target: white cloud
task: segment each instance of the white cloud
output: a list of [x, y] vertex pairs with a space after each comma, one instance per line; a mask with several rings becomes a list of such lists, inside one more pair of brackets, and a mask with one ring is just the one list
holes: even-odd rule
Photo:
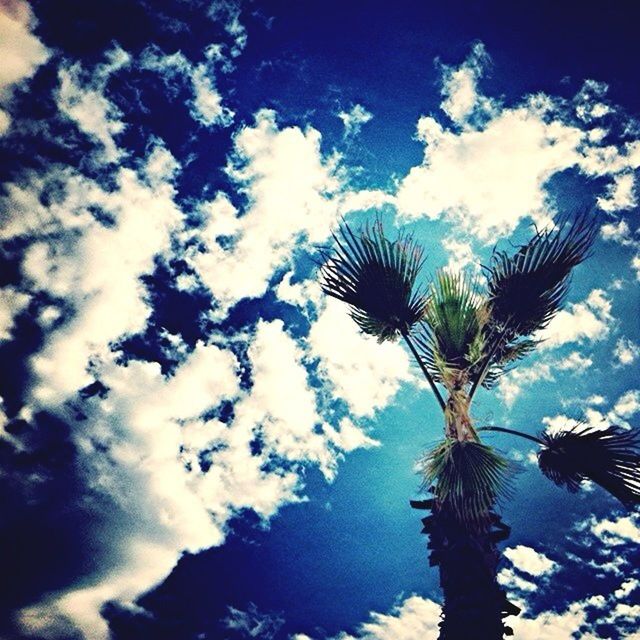
[[446, 268], [455, 272], [459, 271], [470, 265], [476, 272], [479, 268], [479, 263], [470, 242], [458, 239], [454, 237], [447, 237], [442, 240], [442, 245], [450, 257]]
[[488, 114], [492, 111], [493, 105], [491, 101], [477, 92], [477, 82], [482, 75], [490, 60], [483, 43], [476, 43], [467, 59], [458, 68], [446, 66], [442, 67], [443, 77], [441, 93], [444, 99], [441, 105], [442, 110], [449, 116], [454, 123], [464, 125], [475, 110]]
[[[320, 134], [312, 128], [303, 131], [297, 127], [278, 128], [274, 111], [264, 110], [256, 114], [255, 126], [242, 128], [236, 136], [234, 160], [228, 167], [229, 174], [249, 200], [249, 207], [234, 223], [228, 207], [224, 220], [227, 227], [235, 225], [237, 231], [235, 241], [230, 248], [224, 249], [214, 241], [216, 232], [206, 225], [202, 232], [202, 237], [207, 246], [207, 253], [194, 253], [190, 259], [206, 285], [210, 288], [220, 305], [220, 315], [241, 298], [261, 296], [265, 291], [273, 271], [290, 260], [292, 246], [304, 237], [311, 243], [320, 242], [326, 237], [337, 218], [338, 200], [332, 197], [339, 188], [332, 161], [324, 159], [320, 152]], [[211, 225], [217, 226], [216, 218], [211, 218]]]
[[556, 378], [555, 371], [572, 371], [579, 375], [585, 373], [593, 363], [592, 359], [574, 350], [565, 357], [553, 359], [546, 357], [528, 366], [521, 366], [508, 372], [500, 378], [498, 390], [506, 405], [511, 406], [526, 386], [532, 385], [539, 381], [553, 382]]
[[554, 348], [568, 343], [603, 340], [608, 334], [613, 320], [611, 313], [611, 303], [605, 292], [600, 289], [593, 289], [584, 302], [571, 304], [565, 309], [559, 311], [546, 328], [537, 335], [537, 338], [544, 340], [540, 346], [543, 349]]
[[531, 592], [535, 591], [537, 587], [536, 583], [526, 579], [516, 573], [513, 569], [508, 568], [504, 568], [498, 573], [497, 580], [500, 585], [512, 590], [516, 590], [526, 592]]
[[439, 631], [440, 613], [440, 606], [430, 600], [414, 595], [406, 599], [387, 614], [372, 612], [370, 616], [371, 620], [361, 625], [356, 636], [345, 633], [340, 634], [333, 640], [422, 640], [426, 638], [436, 637]]
[[625, 220], [620, 220], [616, 223], [608, 223], [601, 226], [601, 235], [604, 240], [617, 242], [624, 245], [632, 244], [633, 242], [630, 236], [630, 228]]
[[223, 98], [216, 86], [215, 79], [215, 67], [213, 63], [218, 62], [219, 56], [212, 53], [219, 50], [211, 47], [205, 51], [207, 61], [196, 64], [190, 60], [181, 52], [166, 54], [153, 44], [142, 53], [140, 60], [142, 66], [159, 74], [164, 81], [168, 92], [171, 96], [177, 95], [176, 80], [187, 84], [193, 97], [188, 101], [191, 117], [205, 126], [212, 126], [217, 125], [225, 127], [231, 124], [235, 115], [233, 111], [223, 104]]
[[640, 356], [640, 346], [624, 336], [617, 341], [613, 354], [618, 363], [623, 366], [631, 364]]
[[11, 117], [8, 111], [12, 90], [15, 85], [32, 77], [37, 68], [49, 58], [50, 52], [31, 31], [35, 21], [29, 4], [21, 0], [13, 0], [0, 4], [0, 58], [2, 62], [0, 69], [0, 137], [6, 132], [11, 122]]
[[604, 519], [600, 521], [592, 519], [590, 523], [590, 530], [603, 544], [618, 546], [631, 542], [636, 544], [640, 543], [640, 529], [637, 516], [632, 515], [608, 519]]
[[0, 290], [0, 341], [11, 339], [14, 320], [26, 307], [31, 299], [29, 295], [19, 291], [14, 287], [5, 287]]
[[516, 568], [532, 576], [538, 577], [549, 574], [557, 570], [557, 563], [551, 560], [545, 555], [528, 546], [522, 545], [518, 545], [515, 547], [506, 548], [503, 553], [505, 557], [509, 559]]
[[636, 390], [631, 390], [626, 392], [621, 396], [613, 407], [613, 411], [618, 415], [624, 418], [628, 418], [634, 415], [640, 411], [640, 391]]
[[[129, 169], [120, 169], [113, 175], [117, 188], [107, 192], [90, 180], [68, 172], [57, 175], [67, 184], [63, 200], [43, 210], [42, 239], [33, 243], [26, 253], [23, 268], [24, 277], [34, 290], [41, 289], [66, 299], [75, 311], [74, 317], [54, 331], [48, 339], [44, 349], [31, 360], [37, 379], [31, 394], [43, 403], [59, 401], [91, 380], [86, 371], [90, 356], [106, 354], [110, 342], [127, 333], [134, 333], [142, 329], [150, 312], [139, 278], [153, 270], [153, 260], [156, 255], [168, 250], [171, 232], [178, 227], [181, 215], [173, 201], [174, 189], [170, 182], [157, 183], [152, 187], [142, 182], [139, 175]], [[114, 225], [105, 226], [95, 220], [89, 211], [92, 206], [99, 207], [113, 217]]]
[[194, 117], [207, 126], [216, 125], [229, 126], [234, 118], [234, 112], [222, 104], [222, 97], [215, 87], [211, 71], [206, 65], [202, 64], [194, 68], [192, 75], [192, 84], [194, 93], [193, 110]]
[[[603, 146], [603, 137], [580, 121], [567, 116], [565, 100], [542, 94], [527, 96], [520, 104], [506, 108], [478, 93], [477, 81], [486, 57], [481, 45], [476, 45], [468, 60], [456, 69], [444, 66], [443, 107], [455, 123], [463, 125], [456, 131], [444, 128], [433, 116], [422, 116], [417, 125], [418, 139], [425, 143], [424, 160], [399, 181], [397, 199], [398, 212], [407, 219], [447, 217], [486, 242], [512, 232], [523, 219], [530, 218], [540, 224], [548, 221], [554, 205], [547, 191], [547, 182], [555, 173], [574, 168], [589, 176], [611, 176], [613, 180], [600, 204], [609, 211], [627, 208], [633, 200], [633, 175], [629, 172], [640, 164], [640, 142], [634, 141], [618, 146]], [[601, 96], [596, 97], [588, 82], [576, 99], [586, 113], [603, 115]], [[482, 114], [473, 120], [473, 114]]]
[[338, 116], [342, 122], [345, 129], [344, 133], [345, 137], [350, 137], [358, 135], [363, 125], [370, 121], [374, 116], [360, 104], [356, 104], [348, 111], [342, 111], [338, 113]]
[[387, 405], [399, 388], [401, 383], [412, 379], [409, 357], [399, 344], [387, 342], [380, 344], [374, 338], [361, 333], [349, 315], [347, 306], [336, 300], [328, 299], [316, 322], [312, 325], [309, 336], [310, 355], [320, 359], [320, 371], [327, 377], [338, 396], [346, 401], [351, 412], [357, 416], [371, 416], [378, 409]]
[[121, 119], [123, 115], [120, 109], [105, 96], [109, 76], [130, 63], [130, 56], [121, 49], [116, 47], [107, 53], [107, 62], [98, 66], [90, 72], [82, 68], [79, 63], [60, 67], [58, 74], [60, 83], [57, 100], [58, 107], [61, 112], [76, 123], [79, 129], [102, 145], [101, 153], [96, 155], [100, 162], [115, 163], [122, 157], [123, 153], [118, 147], [114, 138], [125, 129], [125, 124]]
[[606, 196], [597, 198], [597, 203], [600, 208], [605, 211], [616, 211], [633, 208], [636, 203], [634, 192], [634, 177], [633, 173], [620, 173], [614, 177], [613, 183], [608, 186]]

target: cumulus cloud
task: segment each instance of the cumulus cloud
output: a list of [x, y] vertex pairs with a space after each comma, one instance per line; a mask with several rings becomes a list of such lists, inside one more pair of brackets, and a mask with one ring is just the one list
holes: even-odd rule
[[632, 364], [640, 355], [640, 346], [628, 338], [622, 337], [616, 343], [613, 354], [618, 364], [624, 366]]
[[387, 342], [380, 344], [373, 338], [360, 333], [348, 313], [346, 305], [330, 298], [309, 332], [310, 355], [319, 358], [321, 372], [327, 377], [337, 395], [346, 401], [351, 412], [357, 416], [371, 416], [378, 409], [385, 406], [399, 389], [401, 382], [412, 380], [409, 357], [399, 344]]
[[[548, 221], [555, 208], [547, 190], [548, 180], [556, 173], [573, 168], [588, 176], [609, 176], [612, 180], [599, 204], [608, 211], [617, 211], [633, 205], [633, 171], [640, 163], [640, 146], [636, 140], [617, 146], [603, 143], [604, 130], [586, 127], [584, 117], [568, 117], [565, 101], [543, 94], [528, 96], [519, 104], [507, 108], [479, 93], [477, 82], [488, 59], [483, 47], [477, 43], [466, 61], [458, 67], [443, 67], [443, 109], [458, 127], [454, 130], [444, 128], [435, 116], [425, 114], [417, 124], [417, 138], [425, 144], [424, 160], [399, 181], [396, 202], [400, 214], [406, 219], [445, 217], [455, 221], [485, 242], [513, 232], [522, 220], [529, 218], [538, 224]], [[601, 98], [606, 86], [595, 96], [593, 83], [587, 83], [575, 100], [578, 113], [594, 118], [604, 115]]]
[[13, 87], [33, 76], [37, 68], [49, 58], [50, 52], [32, 32], [35, 21], [29, 4], [22, 0], [11, 0], [0, 4], [0, 57], [2, 61], [2, 67], [0, 71], [0, 137], [8, 130], [11, 122], [11, 117], [9, 112], [11, 95]]
[[577, 351], [572, 351], [565, 358], [544, 358], [531, 365], [522, 365], [508, 372], [499, 379], [498, 391], [507, 406], [512, 406], [515, 401], [526, 387], [530, 386], [540, 381], [552, 382], [556, 380], [555, 371], [568, 372], [573, 372], [578, 375], [584, 374], [593, 364], [593, 360]]
[[455, 124], [464, 125], [474, 111], [489, 115], [493, 108], [493, 103], [487, 98], [479, 94], [477, 90], [477, 83], [490, 61], [489, 57], [483, 44], [479, 42], [474, 45], [468, 58], [458, 68], [443, 65], [442, 70], [443, 79], [441, 93], [444, 99], [440, 106]]
[[234, 159], [226, 170], [250, 203], [245, 212], [234, 211], [223, 194], [216, 198], [226, 209], [223, 219], [227, 227], [235, 230], [234, 243], [225, 249], [216, 240], [221, 225], [213, 214], [200, 233], [207, 249], [192, 254], [191, 261], [203, 281], [211, 290], [220, 306], [221, 314], [242, 298], [259, 296], [263, 294], [274, 271], [289, 260], [293, 244], [303, 238], [314, 244], [326, 238], [338, 215], [338, 200], [332, 197], [341, 185], [334, 174], [334, 163], [320, 154], [320, 133], [311, 127], [304, 131], [297, 127], [278, 128], [275, 111], [262, 109], [256, 116], [254, 125], [244, 127], [236, 134]]
[[613, 318], [611, 314], [611, 302], [605, 291], [594, 288], [583, 302], [568, 305], [568, 309], [560, 310], [546, 328], [538, 334], [538, 338], [542, 340], [541, 349], [547, 349], [558, 347], [567, 343], [602, 340], [608, 335]]
[[0, 290], [0, 341], [11, 339], [14, 320], [27, 306], [30, 300], [30, 296], [18, 290], [14, 287], [6, 287]]
[[532, 576], [537, 577], [549, 574], [557, 570], [557, 563], [551, 560], [544, 554], [530, 547], [523, 545], [518, 545], [515, 547], [511, 547], [504, 550], [504, 556], [518, 569]]

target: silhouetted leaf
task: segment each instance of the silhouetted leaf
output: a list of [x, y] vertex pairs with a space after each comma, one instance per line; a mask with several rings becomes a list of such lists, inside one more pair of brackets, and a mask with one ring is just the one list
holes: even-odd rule
[[492, 324], [498, 329], [498, 334], [504, 333], [506, 327], [508, 337], [526, 336], [546, 327], [555, 314], [561, 309], [567, 293], [572, 269], [586, 259], [597, 233], [597, 228], [589, 215], [583, 213], [573, 221], [560, 221], [555, 229], [539, 231], [529, 242], [519, 247], [514, 256], [502, 251], [494, 251], [490, 266], [485, 268], [487, 272]]
[[450, 508], [462, 522], [474, 525], [481, 523], [488, 518], [491, 510], [499, 496], [509, 491], [510, 463], [492, 448], [479, 442], [463, 442], [447, 439], [428, 452], [419, 463], [423, 478], [423, 489], [432, 487], [437, 502]]
[[346, 224], [342, 224], [333, 236], [335, 243], [333, 249], [321, 249], [322, 260], [320, 283], [324, 293], [350, 304], [352, 317], [364, 333], [376, 336], [379, 341], [394, 339], [404, 332], [408, 332], [423, 316], [427, 302], [424, 292], [415, 284], [424, 261], [422, 248], [413, 240], [412, 236], [401, 233], [395, 241], [387, 240], [379, 221], [356, 234]]
[[600, 429], [588, 425], [580, 424], [559, 433], [543, 433], [540, 438], [546, 444], [538, 454], [539, 469], [558, 486], [565, 486], [574, 493], [586, 478], [602, 487], [628, 507], [640, 503], [640, 435], [638, 431], [627, 430], [615, 425]]

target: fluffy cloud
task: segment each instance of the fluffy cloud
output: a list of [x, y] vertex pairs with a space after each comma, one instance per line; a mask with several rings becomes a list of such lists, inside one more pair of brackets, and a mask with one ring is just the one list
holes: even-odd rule
[[552, 320], [545, 330], [540, 332], [537, 337], [542, 340], [541, 348], [554, 348], [568, 343], [577, 342], [602, 340], [608, 335], [613, 319], [611, 315], [611, 303], [606, 293], [600, 289], [593, 289], [584, 302], [571, 304], [565, 309], [561, 310]]
[[592, 359], [576, 351], [572, 351], [566, 357], [558, 358], [544, 358], [531, 365], [522, 365], [508, 372], [500, 378], [498, 390], [503, 400], [507, 406], [512, 406], [515, 401], [525, 388], [541, 381], [552, 382], [556, 380], [555, 371], [572, 371], [579, 375], [585, 373], [593, 363]]
[[375, 339], [360, 333], [356, 325], [350, 317], [346, 305], [330, 298], [309, 332], [310, 355], [320, 359], [320, 370], [330, 381], [337, 395], [345, 400], [353, 414], [359, 416], [371, 416], [378, 409], [386, 405], [397, 391], [402, 382], [411, 380], [409, 357], [399, 344], [387, 342], [378, 345]]
[[34, 18], [29, 4], [21, 0], [10, 0], [0, 5], [0, 57], [2, 61], [0, 72], [0, 136], [4, 134], [10, 126], [11, 118], [7, 110], [13, 86], [31, 77], [39, 66], [43, 64], [49, 57], [49, 51], [31, 31], [34, 24]]
[[30, 299], [29, 295], [19, 291], [13, 287], [6, 287], [0, 290], [0, 341], [11, 339], [14, 320], [27, 306]]
[[80, 130], [98, 142], [102, 147], [99, 161], [117, 162], [123, 154], [113, 138], [124, 130], [125, 125], [121, 118], [123, 113], [104, 95], [110, 75], [130, 63], [130, 56], [120, 48], [116, 48], [107, 53], [107, 62], [90, 71], [83, 69], [79, 63], [59, 69], [58, 107], [61, 112], [76, 123]]
[[[574, 168], [589, 176], [612, 176], [612, 181], [599, 203], [606, 211], [615, 211], [633, 206], [633, 170], [640, 164], [640, 145], [635, 141], [620, 146], [602, 145], [602, 135], [595, 135], [596, 129], [585, 128], [584, 118], [567, 117], [567, 105], [561, 100], [542, 94], [527, 97], [521, 104], [505, 108], [478, 92], [477, 81], [488, 58], [482, 45], [476, 45], [468, 59], [458, 68], [444, 67], [442, 109], [460, 128], [456, 130], [445, 129], [432, 115], [422, 117], [417, 124], [417, 138], [426, 144], [422, 165], [413, 167], [399, 183], [396, 202], [400, 214], [407, 219], [449, 217], [486, 242], [510, 233], [528, 216], [538, 224], [547, 221], [553, 206], [545, 187], [550, 176], [567, 169]], [[600, 88], [597, 97], [593, 90], [594, 83], [588, 82], [575, 99], [576, 111], [591, 118], [603, 115], [601, 95], [606, 86]]]
[[487, 115], [493, 110], [493, 103], [488, 99], [477, 92], [477, 84], [490, 60], [483, 43], [476, 43], [473, 47], [470, 55], [459, 68], [443, 66], [442, 71], [443, 78], [441, 92], [444, 99], [440, 106], [455, 124], [464, 125], [474, 111]]
[[613, 354], [618, 364], [625, 366], [633, 363], [640, 355], [640, 346], [624, 336], [617, 341]]
[[[107, 192], [90, 179], [67, 172], [53, 176], [66, 182], [65, 196], [61, 201], [43, 210], [43, 237], [31, 244], [25, 256], [23, 268], [24, 277], [33, 290], [43, 290], [68, 302], [75, 311], [74, 317], [53, 332], [45, 347], [31, 362], [37, 380], [32, 392], [34, 398], [46, 403], [60, 401], [67, 395], [91, 381], [86, 371], [90, 356], [103, 354], [109, 343], [124, 334], [141, 331], [151, 310], [144, 299], [139, 277], [153, 270], [153, 258], [168, 249], [171, 232], [177, 228], [181, 215], [173, 200], [174, 190], [171, 182], [166, 181], [151, 188], [135, 171], [120, 168], [114, 175], [115, 189]], [[95, 207], [112, 217], [113, 224], [104, 225], [91, 214]]]
[[557, 564], [542, 553], [537, 551], [533, 548], [522, 545], [518, 545], [515, 547], [508, 548], [504, 550], [504, 556], [518, 569], [532, 576], [537, 577], [549, 574], [557, 569]]
[[223, 196], [218, 196], [218, 201], [224, 203], [227, 209], [224, 219], [236, 232], [232, 246], [224, 249], [216, 241], [220, 224], [213, 215], [200, 233], [206, 245], [206, 253], [196, 252], [191, 259], [203, 282], [210, 288], [220, 305], [222, 313], [241, 298], [262, 296], [274, 270], [289, 260], [292, 245], [303, 237], [314, 243], [324, 240], [337, 217], [337, 202], [330, 197], [339, 187], [332, 161], [324, 159], [320, 152], [320, 133], [310, 128], [304, 131], [297, 127], [278, 128], [274, 111], [262, 110], [257, 114], [254, 126], [242, 128], [235, 138], [235, 159], [228, 167], [228, 172], [250, 203], [247, 211], [233, 215]]

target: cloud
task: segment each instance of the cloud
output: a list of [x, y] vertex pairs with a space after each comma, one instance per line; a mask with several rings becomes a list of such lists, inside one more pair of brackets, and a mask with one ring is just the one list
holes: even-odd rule
[[518, 545], [515, 547], [511, 547], [504, 550], [504, 555], [517, 569], [535, 577], [540, 577], [551, 573], [557, 570], [557, 564], [542, 553], [530, 547], [523, 545]]
[[584, 374], [593, 364], [593, 360], [576, 351], [572, 351], [566, 357], [558, 358], [544, 358], [531, 365], [522, 365], [508, 372], [499, 379], [498, 391], [507, 406], [512, 406], [515, 401], [525, 388], [540, 381], [555, 382], [555, 371], [572, 371], [579, 375]]
[[356, 104], [348, 111], [342, 111], [338, 113], [338, 117], [343, 123], [345, 129], [344, 134], [345, 137], [352, 137], [358, 135], [363, 125], [370, 121], [374, 116], [369, 112], [360, 104]]
[[[583, 118], [569, 116], [566, 101], [544, 94], [526, 96], [521, 103], [506, 108], [478, 92], [477, 81], [489, 59], [481, 44], [476, 44], [467, 60], [458, 68], [443, 66], [443, 109], [458, 127], [454, 130], [444, 128], [432, 114], [421, 117], [417, 125], [417, 138], [425, 144], [424, 160], [399, 180], [396, 203], [400, 215], [408, 220], [445, 218], [455, 222], [485, 242], [513, 232], [522, 220], [529, 218], [539, 224], [547, 222], [555, 206], [547, 189], [549, 179], [555, 174], [572, 168], [588, 177], [609, 176], [613, 179], [600, 203], [608, 212], [632, 207], [633, 170], [640, 164], [640, 143], [632, 140], [619, 146], [603, 144], [604, 130], [589, 128]], [[592, 83], [587, 83], [574, 101], [577, 114], [601, 117], [604, 113], [601, 106], [603, 86], [596, 98]]]
[[46, 62], [50, 55], [49, 51], [31, 31], [35, 24], [34, 16], [28, 3], [21, 0], [11, 0], [0, 4], [0, 58], [2, 62], [0, 70], [0, 136], [7, 132], [11, 122], [10, 110], [10, 101], [13, 88], [18, 84], [32, 77], [38, 67]]
[[631, 417], [640, 411], [640, 391], [636, 390], [631, 390], [624, 393], [617, 401], [613, 408], [614, 413], [625, 418]]
[[206, 61], [197, 64], [188, 59], [182, 52], [166, 54], [155, 45], [151, 45], [141, 54], [140, 63], [143, 68], [151, 70], [159, 74], [164, 81], [168, 93], [172, 98], [180, 97], [177, 88], [180, 84], [188, 86], [192, 98], [188, 101], [191, 117], [206, 127], [217, 126], [227, 127], [232, 123], [235, 113], [229, 108], [223, 104], [223, 98], [216, 86], [215, 79], [215, 64], [221, 62], [224, 66], [225, 59], [223, 55], [217, 53], [219, 48], [209, 47], [205, 52]]
[[479, 42], [474, 45], [470, 54], [459, 68], [442, 65], [442, 84], [441, 93], [444, 99], [440, 106], [453, 122], [459, 125], [464, 125], [474, 111], [486, 115], [490, 114], [494, 107], [492, 101], [485, 97], [478, 94], [477, 89], [477, 82], [490, 62], [490, 59], [483, 44]]
[[640, 355], [640, 346], [624, 336], [617, 341], [613, 354], [618, 364], [625, 366], [633, 363]]
[[356, 416], [372, 416], [376, 410], [387, 405], [398, 390], [401, 383], [412, 380], [409, 357], [399, 344], [387, 342], [380, 344], [373, 338], [360, 333], [343, 303], [332, 299], [328, 299], [316, 322], [312, 325], [309, 335], [310, 356], [319, 358], [321, 373], [326, 376], [338, 397], [345, 399], [351, 413]]
[[262, 296], [273, 273], [290, 259], [292, 246], [303, 238], [314, 244], [325, 239], [338, 217], [338, 200], [332, 197], [338, 190], [340, 183], [334, 175], [334, 163], [320, 154], [320, 133], [309, 127], [305, 132], [297, 127], [278, 128], [275, 111], [263, 110], [256, 115], [254, 126], [244, 126], [236, 135], [233, 159], [226, 169], [249, 204], [246, 210], [233, 212], [224, 195], [218, 195], [215, 200], [226, 208], [223, 219], [227, 228], [235, 229], [234, 242], [225, 249], [216, 240], [220, 227], [213, 210], [200, 234], [206, 248], [192, 254], [190, 261], [218, 302], [221, 315], [240, 299]]
[[121, 159], [123, 153], [116, 144], [115, 137], [124, 131], [125, 125], [121, 118], [123, 114], [119, 108], [104, 95], [111, 75], [131, 63], [130, 56], [123, 50], [117, 47], [107, 53], [107, 61], [90, 71], [84, 68], [78, 63], [60, 67], [58, 72], [59, 84], [57, 103], [60, 112], [76, 123], [81, 131], [99, 143], [102, 148], [98, 157], [100, 162], [114, 163]]
[[14, 320], [27, 306], [30, 300], [30, 296], [18, 290], [14, 287], [6, 287], [0, 290], [0, 341], [10, 340], [12, 337], [12, 330], [14, 326]]
[[611, 313], [611, 302], [605, 292], [600, 289], [593, 289], [584, 302], [571, 304], [565, 309], [559, 311], [546, 328], [537, 334], [537, 338], [543, 340], [540, 348], [545, 349], [555, 348], [568, 343], [587, 341], [591, 342], [604, 339], [608, 335], [613, 319]]
[[602, 543], [615, 546], [620, 546], [629, 542], [636, 544], [640, 543], [640, 528], [637, 516], [633, 515], [621, 516], [610, 519], [604, 519], [597, 522], [594, 518], [590, 522], [590, 530]]
[[633, 173], [622, 173], [615, 176], [612, 184], [608, 186], [606, 197], [599, 197], [596, 204], [604, 211], [616, 211], [633, 208], [636, 204], [634, 192], [634, 177]]

